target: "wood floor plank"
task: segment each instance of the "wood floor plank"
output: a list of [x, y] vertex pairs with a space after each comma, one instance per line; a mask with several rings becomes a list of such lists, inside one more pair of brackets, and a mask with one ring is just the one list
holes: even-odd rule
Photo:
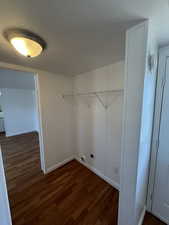
[[12, 215], [13, 225], [84, 225], [117, 225], [117, 220], [118, 196], [118, 191], [112, 187], [89, 170], [76, 161], [74, 160], [62, 167], [45, 176], [41, 171], [40, 166], [40, 161], [38, 137], [37, 133], [31, 133], [8, 138], [4, 135], [0, 135], [0, 141], [2, 148], [4, 162], [9, 196]]
[[[40, 160], [38, 134], [34, 132], [7, 138], [4, 134], [0, 134], [0, 142], [2, 149], [4, 163], [11, 210], [13, 225], [117, 225], [118, 205], [118, 191], [97, 176], [79, 163], [74, 160], [62, 167], [54, 171], [47, 175], [43, 174], [40, 167]], [[145, 218], [144, 225], [165, 225], [148, 213]]]

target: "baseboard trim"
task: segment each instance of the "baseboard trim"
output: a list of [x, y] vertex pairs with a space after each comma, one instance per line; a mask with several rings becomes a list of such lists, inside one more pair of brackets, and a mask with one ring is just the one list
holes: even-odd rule
[[74, 159], [76, 158], [73, 156], [71, 157], [70, 157], [64, 160], [63, 161], [56, 164], [48, 168], [43, 172], [46, 174], [47, 174], [57, 169], [62, 166], [63, 166]]
[[75, 157], [75, 161], [76, 160], [83, 165], [93, 172], [98, 176], [108, 183], [113, 187], [119, 191], [120, 191], [120, 188], [118, 183], [112, 180], [104, 175], [99, 171], [95, 168], [91, 166], [85, 162], [81, 161], [78, 157]]
[[142, 225], [143, 223], [146, 211], [146, 207], [144, 205], [144, 209], [142, 211], [139, 221], [138, 225]]
[[153, 213], [155, 212], [149, 211], [148, 212], [150, 213], [155, 217], [157, 218], [164, 223], [168, 225], [169, 224], [168, 221], [167, 221], [162, 217], [160, 215]]
[[67, 163], [75, 159], [76, 160], [84, 166], [86, 167], [93, 172], [102, 179], [106, 181], [108, 183], [113, 187], [119, 191], [120, 189], [119, 184], [116, 182], [112, 180], [104, 175], [99, 171], [95, 168], [91, 166], [85, 162], [82, 162], [78, 157], [72, 156], [68, 158], [59, 163], [56, 164], [48, 168], [44, 171], [44, 174], [48, 174], [53, 171], [57, 169], [62, 166], [63, 166]]
[[26, 131], [13, 133], [4, 132], [6, 133], [6, 137], [11, 137], [21, 135], [28, 134], [34, 132], [38, 132], [35, 130], [29, 130], [31, 131]]

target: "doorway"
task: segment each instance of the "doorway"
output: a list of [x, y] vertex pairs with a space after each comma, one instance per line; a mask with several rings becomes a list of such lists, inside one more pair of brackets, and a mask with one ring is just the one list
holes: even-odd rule
[[6, 178], [7, 183], [7, 187], [11, 211], [13, 221], [14, 219], [16, 206], [18, 203], [17, 199], [19, 199], [19, 193], [25, 194], [27, 193], [21, 190], [26, 190], [25, 187], [29, 183], [39, 174], [43, 177], [43, 153], [40, 147], [40, 143], [42, 143], [41, 136], [41, 131], [39, 107], [37, 77], [34, 73], [5, 69], [0, 69], [0, 120], [1, 118], [0, 142]]

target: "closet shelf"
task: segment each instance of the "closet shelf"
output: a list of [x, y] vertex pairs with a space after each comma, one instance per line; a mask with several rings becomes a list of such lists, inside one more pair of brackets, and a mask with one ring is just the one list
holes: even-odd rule
[[89, 95], [104, 94], [115, 93], [119, 93], [123, 92], [123, 89], [118, 89], [114, 90], [110, 90], [100, 91], [92, 92], [78, 93], [69, 94], [65, 94], [61, 95], [64, 97], [77, 96]]
[[101, 103], [104, 108], [106, 109], [112, 104], [109, 104], [105, 103], [104, 99], [100, 96], [106, 96], [115, 94], [119, 94], [123, 93], [123, 89], [117, 89], [115, 90], [111, 90], [99, 91], [91, 92], [81, 93], [65, 94], [62, 95], [63, 98], [70, 97], [76, 97], [85, 96], [92, 97], [96, 97], [100, 103]]

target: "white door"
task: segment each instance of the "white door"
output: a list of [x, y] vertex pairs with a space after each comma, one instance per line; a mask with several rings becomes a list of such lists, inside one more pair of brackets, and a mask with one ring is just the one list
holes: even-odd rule
[[[169, 224], [169, 57], [164, 57], [165, 63], [163, 63], [163, 70], [165, 82], [163, 82], [163, 92], [162, 99], [160, 120], [159, 135], [159, 142], [157, 156], [156, 168], [155, 181], [153, 198], [152, 207], [152, 212], [162, 220], [168, 224]], [[160, 103], [159, 105], [156, 105], [156, 107], [160, 107]]]

